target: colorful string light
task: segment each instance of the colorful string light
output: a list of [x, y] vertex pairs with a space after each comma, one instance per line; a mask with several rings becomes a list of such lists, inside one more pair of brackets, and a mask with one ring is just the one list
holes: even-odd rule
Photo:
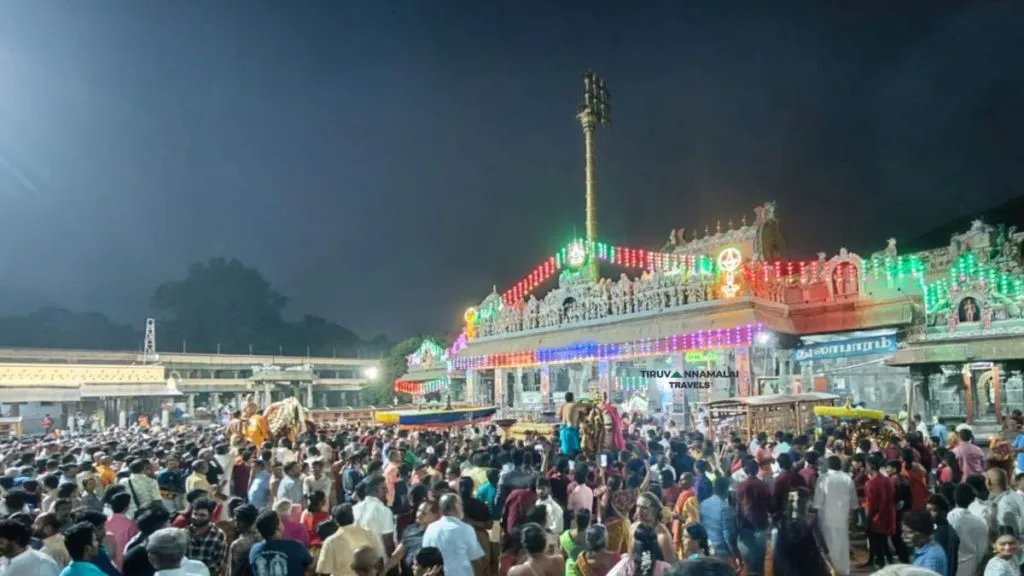
[[755, 342], [758, 333], [762, 331], [762, 324], [748, 324], [725, 329], [702, 330], [691, 333], [612, 344], [600, 344], [593, 342], [585, 342], [557, 348], [541, 348], [529, 351], [459, 358], [450, 363], [455, 370], [501, 368], [597, 360], [632, 358], [714, 348], [727, 348], [750, 345]]
[[422, 382], [400, 381], [402, 380], [395, 381], [394, 386], [395, 392], [418, 396], [434, 393], [442, 392], [450, 386], [451, 382], [450, 378], [446, 376], [442, 378]]
[[[602, 242], [589, 242], [577, 239], [569, 243], [502, 294], [502, 301], [506, 304], [511, 304], [527, 297], [539, 286], [563, 269], [579, 269], [589, 256], [623, 268], [669, 271], [678, 270], [685, 275], [694, 274], [714, 274], [719, 271], [715, 259], [704, 255], [692, 255], [660, 252], [608, 245]], [[825, 269], [821, 260], [749, 262], [743, 265], [743, 274], [749, 280], [754, 279], [766, 282], [772, 279], [787, 278], [804, 283], [809, 283], [824, 280], [818, 276]], [[860, 273], [862, 279], [884, 277], [897, 279], [905, 277], [922, 277], [925, 267], [917, 255], [900, 255], [891, 257], [876, 256], [863, 260]]]
[[502, 294], [502, 301], [506, 304], [511, 304], [527, 297], [539, 286], [563, 269], [577, 270], [591, 257], [623, 268], [671, 271], [678, 270], [684, 274], [713, 274], [715, 270], [714, 259], [707, 256], [666, 253], [612, 246], [602, 242], [589, 242], [577, 239], [572, 241], [538, 266], [530, 273]]
[[417, 351], [406, 356], [406, 361], [408, 370], [414, 370], [423, 367], [446, 363], [448, 359], [448, 353], [445, 349], [429, 339], [424, 339]]

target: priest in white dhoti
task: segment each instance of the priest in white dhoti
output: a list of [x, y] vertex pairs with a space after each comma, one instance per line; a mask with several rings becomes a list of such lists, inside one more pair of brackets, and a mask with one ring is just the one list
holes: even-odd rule
[[827, 472], [818, 479], [814, 492], [813, 506], [817, 509], [819, 526], [827, 547], [830, 560], [839, 576], [848, 576], [851, 570], [850, 549], [850, 523], [851, 513], [859, 507], [859, 502], [854, 481], [851, 476], [841, 470], [841, 459], [834, 455], [827, 458]]

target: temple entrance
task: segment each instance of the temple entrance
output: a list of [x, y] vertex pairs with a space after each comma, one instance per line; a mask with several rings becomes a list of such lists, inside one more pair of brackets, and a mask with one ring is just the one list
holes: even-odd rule
[[998, 369], [990, 362], [972, 363], [969, 368], [972, 384], [974, 418], [978, 420], [995, 420], [997, 416], [997, 405], [1006, 406], [1007, 399], [1005, 391], [998, 381]]
[[515, 407], [515, 402], [516, 376], [512, 373], [507, 373], [505, 377], [505, 405], [510, 408]]

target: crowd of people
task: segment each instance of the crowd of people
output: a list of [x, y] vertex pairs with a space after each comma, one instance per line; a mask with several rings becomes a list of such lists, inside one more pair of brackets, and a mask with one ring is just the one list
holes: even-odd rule
[[[0, 568], [2, 576], [180, 576], [299, 576], [307, 574], [338, 576], [531, 576], [848, 575], [858, 568], [879, 573], [1001, 576], [1022, 574], [1018, 536], [1024, 527], [1024, 477], [989, 465], [983, 450], [974, 444], [970, 429], [919, 428], [900, 438], [857, 440], [848, 425], [837, 421], [813, 434], [761, 434], [749, 441], [734, 435], [714, 441], [656, 414], [622, 419], [622, 448], [588, 455], [578, 451], [578, 442], [535, 436], [509, 441], [496, 427], [485, 424], [440, 430], [403, 431], [375, 425], [341, 425], [253, 445], [235, 418], [228, 426], [110, 429], [11, 441], [0, 446], [4, 473], [0, 480]], [[1024, 468], [1024, 435], [1013, 439], [1018, 471]], [[859, 567], [852, 562], [862, 541], [870, 551]]]

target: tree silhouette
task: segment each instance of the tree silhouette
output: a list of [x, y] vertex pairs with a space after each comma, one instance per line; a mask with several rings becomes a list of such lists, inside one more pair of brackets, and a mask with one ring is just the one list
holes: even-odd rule
[[258, 270], [246, 266], [237, 259], [214, 258], [206, 262], [193, 264], [184, 279], [165, 283], [157, 288], [150, 302], [158, 314], [158, 323], [164, 336], [158, 339], [158, 346], [163, 350], [191, 349], [197, 351], [214, 351], [218, 349], [224, 353], [248, 353], [251, 345], [253, 353], [278, 354], [286, 342], [280, 338], [287, 337], [282, 313], [288, 299], [275, 290]]
[[16, 347], [74, 349], [138, 350], [141, 346], [141, 332], [129, 326], [117, 324], [104, 315], [96, 312], [75, 313], [59, 307], [45, 307], [25, 315], [12, 315], [0, 317], [0, 347]]
[[236, 259], [216, 258], [191, 265], [184, 279], [164, 283], [155, 290], [151, 304], [157, 312], [158, 349], [168, 351], [216, 352], [238, 354], [295, 355], [381, 358], [391, 349], [392, 343], [382, 336], [369, 340], [363, 340], [350, 330], [336, 323], [315, 315], [306, 315], [294, 323], [284, 320], [283, 313], [288, 301], [257, 269], [249, 267]]
[[[288, 302], [257, 269], [246, 266], [237, 259], [216, 258], [190, 266], [184, 278], [167, 282], [157, 287], [150, 301], [156, 312], [159, 351], [182, 351], [203, 353], [329, 356], [375, 358], [384, 357], [393, 346], [387, 338], [380, 335], [366, 341], [345, 327], [318, 316], [306, 315], [294, 323], [285, 321], [283, 312]], [[135, 327], [117, 324], [101, 313], [74, 313], [59, 307], [44, 307], [30, 314], [0, 316], [0, 346], [19, 347], [92, 349], [140, 351], [143, 342], [142, 323]]]

